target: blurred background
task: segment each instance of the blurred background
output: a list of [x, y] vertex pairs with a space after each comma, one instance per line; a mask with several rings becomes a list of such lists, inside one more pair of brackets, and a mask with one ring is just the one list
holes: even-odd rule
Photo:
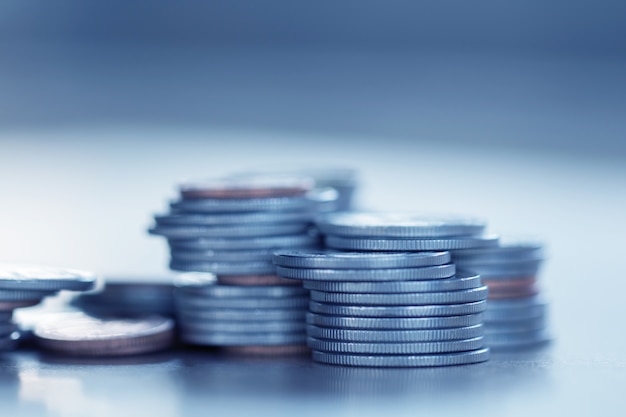
[[[614, 0], [594, 1], [478, 0], [472, 1], [340, 0], [306, 3], [283, 0], [217, 2], [148, 0], [87, 2], [75, 0], [5, 0], [0, 3], [0, 259], [92, 269], [106, 276], [170, 280], [165, 243], [146, 234], [153, 214], [164, 211], [180, 179], [219, 175], [241, 170], [347, 166], [360, 171], [359, 206], [372, 209], [456, 213], [485, 217], [494, 231], [510, 235], [534, 235], [547, 241], [549, 257], [541, 282], [549, 295], [556, 342], [540, 359], [493, 363], [484, 373], [513, 375], [512, 368], [532, 370], [522, 390], [489, 386], [479, 399], [463, 398], [481, 406], [482, 415], [527, 415], [550, 410], [585, 415], [597, 412], [598, 399], [610, 411], [624, 404], [610, 388], [624, 386], [626, 341], [620, 330], [626, 282], [621, 277], [626, 220], [626, 2]], [[227, 385], [236, 399], [241, 385]], [[439, 397], [432, 396], [433, 410], [441, 409]], [[458, 412], [459, 402], [449, 402], [448, 407]], [[502, 398], [498, 405], [485, 399]], [[414, 412], [413, 402], [403, 411]]]

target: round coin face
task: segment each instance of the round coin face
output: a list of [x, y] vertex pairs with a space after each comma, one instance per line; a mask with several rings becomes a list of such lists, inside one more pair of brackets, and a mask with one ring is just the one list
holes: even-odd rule
[[265, 175], [256, 175], [208, 179], [183, 183], [180, 187], [180, 193], [183, 199], [199, 199], [206, 198], [229, 199], [262, 198], [296, 196], [303, 195], [308, 191], [312, 189], [314, 185], [314, 179], [304, 176], [269, 174]]
[[393, 238], [425, 238], [463, 236], [471, 236], [480, 234], [484, 231], [486, 224], [482, 220], [467, 218], [451, 218], [409, 213], [344, 212], [332, 213], [322, 217], [317, 223], [321, 231], [326, 234], [342, 236]]
[[11, 290], [22, 290], [51, 291], [64, 290], [83, 291], [92, 289], [96, 282], [96, 276], [92, 273], [70, 269], [23, 265], [0, 264], [0, 289]]
[[174, 324], [173, 320], [157, 316], [146, 317], [139, 319], [100, 319], [88, 316], [81, 313], [60, 314], [57, 318], [50, 318], [35, 326], [34, 333], [37, 341], [42, 347], [56, 352], [74, 355], [95, 356], [109, 356], [138, 354], [162, 350], [172, 345], [174, 336]]
[[274, 275], [231, 275], [227, 276], [218, 276], [217, 279], [218, 283], [225, 285], [249, 286], [272, 285], [290, 285], [297, 286], [301, 285], [300, 281], [291, 279], [287, 279]]

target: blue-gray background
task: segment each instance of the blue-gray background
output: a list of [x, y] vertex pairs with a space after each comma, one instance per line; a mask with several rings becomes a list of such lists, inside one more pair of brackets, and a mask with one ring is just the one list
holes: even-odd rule
[[[555, 343], [535, 354], [495, 358], [489, 364], [451, 369], [386, 372], [324, 368], [305, 362], [226, 362], [205, 354], [193, 360], [174, 355], [161, 364], [83, 366], [18, 354], [0, 361], [2, 407], [15, 405], [26, 415], [85, 415], [136, 415], [138, 411], [156, 416], [220, 414], [355, 415], [438, 413], [482, 415], [615, 414], [626, 406], [621, 390], [626, 382], [626, 339], [623, 335], [625, 281], [622, 276], [626, 227], [626, 3], [617, 1], [379, 1], [256, 2], [126, 1], [5, 1], [0, 2], [0, 259], [92, 269], [110, 278], [170, 279], [164, 242], [146, 235], [151, 213], [163, 211], [178, 179], [260, 168], [279, 169], [349, 165], [361, 171], [360, 206], [376, 209], [458, 213], [486, 217], [493, 232], [538, 236], [548, 242], [549, 257], [540, 279], [550, 301]], [[351, 396], [362, 384], [374, 394]], [[377, 389], [395, 392], [393, 398], [378, 395]]]

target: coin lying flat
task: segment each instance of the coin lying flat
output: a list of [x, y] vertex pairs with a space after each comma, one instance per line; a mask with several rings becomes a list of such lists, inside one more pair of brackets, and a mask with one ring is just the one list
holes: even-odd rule
[[276, 267], [276, 273], [281, 277], [304, 280], [345, 281], [393, 281], [438, 279], [447, 278], [454, 276], [456, 269], [454, 264], [446, 264], [448, 265], [429, 266], [417, 268], [383, 269], [313, 269]]
[[437, 354], [419, 355], [361, 355], [334, 353], [313, 351], [313, 359], [318, 362], [337, 365], [346, 366], [383, 367], [419, 367], [460, 365], [476, 363], [487, 361], [490, 353], [488, 347], [474, 350], [462, 352]]
[[252, 286], [269, 285], [285, 285], [300, 286], [301, 284], [299, 281], [280, 277], [276, 275], [230, 275], [226, 276], [220, 275], [216, 278], [218, 283], [224, 285]]
[[299, 355], [306, 354], [310, 352], [309, 348], [304, 344], [292, 344], [290, 345], [285, 345], [265, 346], [261, 345], [239, 346], [228, 346], [222, 347], [221, 351], [228, 354], [248, 356], [271, 356], [294, 355]]
[[300, 196], [305, 194], [313, 188], [315, 182], [312, 178], [305, 176], [271, 174], [246, 176], [232, 176], [219, 178], [188, 181], [180, 185], [180, 193], [183, 199], [202, 199], [206, 198], [225, 199], [243, 199]]
[[35, 266], [23, 265], [0, 264], [0, 289], [11, 290], [59, 291], [57, 290], [64, 290], [85, 291], [93, 288], [96, 282], [96, 276], [91, 273], [77, 270]]
[[311, 312], [321, 314], [342, 316], [365, 317], [435, 317], [456, 316], [480, 313], [486, 310], [486, 300], [469, 303], [446, 305], [401, 306], [353, 306], [324, 303], [310, 301], [309, 308]]
[[303, 281], [304, 288], [311, 290], [339, 293], [366, 294], [373, 293], [404, 293], [457, 291], [480, 287], [481, 285], [481, 279], [479, 275], [460, 271], [454, 277], [439, 279], [411, 281], [360, 282], [311, 281]]
[[368, 342], [385, 344], [386, 343], [440, 342], [443, 341], [467, 339], [484, 336], [485, 332], [481, 323], [477, 325], [457, 328], [437, 329], [403, 330], [372, 330], [350, 329], [339, 329], [320, 327], [309, 325], [307, 327], [307, 335], [312, 338], [346, 342]]
[[441, 317], [395, 318], [381, 318], [338, 316], [334, 316], [311, 313], [307, 313], [307, 323], [318, 326], [339, 329], [392, 330], [442, 329], [477, 325], [483, 322], [483, 314], [481, 313], [458, 316]]
[[438, 216], [422, 215], [410, 213], [401, 213], [351, 212], [341, 212], [325, 215], [316, 222], [319, 229], [325, 234], [344, 236], [398, 238], [423, 238], [478, 235], [485, 230], [485, 222], [477, 219], [447, 218]]
[[244, 238], [207, 238], [185, 239], [173, 239], [169, 241], [170, 247], [175, 250], [236, 250], [284, 248], [310, 247], [317, 246], [320, 240], [319, 236], [312, 234], [305, 234], [303, 235], [291, 235], [264, 237]]
[[139, 319], [99, 319], [78, 313], [61, 314], [57, 317], [46, 320], [35, 327], [34, 334], [37, 342], [42, 348], [59, 353], [80, 356], [112, 356], [140, 354], [162, 350], [172, 346], [174, 339], [174, 320], [157, 316], [152, 316]]
[[498, 235], [468, 236], [447, 237], [437, 238], [399, 238], [395, 239], [387, 238], [364, 238], [346, 237], [335, 235], [327, 235], [325, 241], [327, 246], [335, 249], [365, 251], [442, 251], [460, 249], [466, 249], [488, 247], [492, 247], [498, 245]]
[[326, 303], [366, 306], [371, 305], [387, 306], [398, 305], [410, 306], [429, 305], [445, 305], [467, 303], [484, 300], [487, 298], [487, 286], [457, 291], [435, 292], [400, 293], [362, 294], [338, 293], [318, 291], [315, 290], [311, 291], [311, 300]]
[[283, 223], [281, 224], [253, 224], [239, 225], [217, 226], [157, 226], [147, 230], [150, 234], [163, 236], [170, 239], [190, 239], [208, 237], [206, 238], [216, 237], [235, 238], [256, 237], [299, 234], [307, 232], [310, 227], [310, 223]]
[[338, 252], [307, 250], [284, 250], [275, 252], [273, 260], [275, 264], [282, 267], [295, 268], [322, 269], [386, 269], [413, 268], [448, 264], [451, 258], [449, 252], [394, 253]]
[[482, 336], [473, 338], [458, 340], [431, 342], [420, 342], [400, 343], [388, 342], [384, 343], [360, 342], [350, 342], [326, 340], [309, 337], [307, 339], [307, 343], [310, 348], [317, 351], [344, 353], [351, 353], [380, 355], [384, 354], [397, 355], [426, 354], [456, 352], [473, 350], [482, 348], [485, 344]]

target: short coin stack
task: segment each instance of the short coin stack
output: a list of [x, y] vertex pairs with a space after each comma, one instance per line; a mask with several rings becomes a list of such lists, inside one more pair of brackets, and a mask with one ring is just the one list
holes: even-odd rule
[[448, 252], [386, 253], [358, 253], [317, 251], [278, 251], [274, 257], [278, 275], [290, 279], [303, 280], [305, 288], [311, 290], [310, 310], [307, 316], [307, 342], [313, 353], [313, 359], [319, 362], [339, 365], [385, 367], [411, 367], [456, 365], [480, 362], [488, 360], [489, 350], [484, 347], [482, 324], [487, 288], [481, 285], [479, 275], [457, 274]]
[[82, 291], [89, 290], [95, 285], [96, 277], [91, 273], [73, 270], [56, 268], [21, 265], [8, 265], [0, 264], [0, 350], [9, 350], [14, 348], [19, 338], [16, 327], [12, 320], [12, 314], [15, 309], [33, 306], [39, 304], [45, 297], [55, 295], [61, 290]]
[[175, 295], [178, 321], [181, 339], [188, 344], [225, 347], [232, 352], [267, 354], [295, 353], [303, 351], [306, 339], [305, 332], [305, 314], [309, 299], [308, 292], [298, 285], [240, 286], [230, 285], [220, 285], [213, 274], [205, 273], [184, 273], [177, 278]]
[[150, 229], [150, 233], [167, 237], [171, 251], [170, 269], [181, 271], [209, 272], [216, 274], [220, 283], [229, 284], [280, 284], [281, 280], [276, 277], [271, 260], [273, 251], [280, 248], [292, 248], [315, 247], [319, 245], [319, 237], [312, 233], [310, 229], [318, 201], [311, 197], [313, 181], [307, 178], [278, 176], [272, 177], [228, 178], [183, 184], [180, 189], [181, 199], [171, 203], [172, 211], [166, 215], [155, 216], [156, 226]]
[[275, 250], [283, 248], [319, 248], [319, 235], [311, 231], [312, 221], [319, 209], [337, 198], [337, 192], [328, 193], [313, 188], [314, 182], [308, 178], [280, 175], [227, 177], [220, 180], [184, 184], [181, 188], [181, 199], [171, 204], [173, 210], [169, 215], [155, 217], [156, 226], [149, 232], [167, 237], [171, 248], [171, 269], [204, 273], [185, 275], [177, 282], [176, 299], [177, 318], [180, 324], [182, 341], [190, 344], [228, 347], [261, 353], [280, 353], [292, 350], [301, 350], [304, 343], [304, 313], [308, 300], [308, 293], [297, 283], [276, 276], [272, 256]]
[[540, 243], [522, 242], [518, 243], [504, 243], [497, 247], [490, 248], [455, 251], [453, 257], [457, 266], [480, 274], [484, 283], [490, 288], [485, 319], [485, 339], [488, 345], [494, 349], [520, 348], [531, 347], [548, 341], [550, 337], [547, 328], [546, 312], [548, 304], [541, 298], [537, 280], [540, 266], [544, 259], [543, 248]]

